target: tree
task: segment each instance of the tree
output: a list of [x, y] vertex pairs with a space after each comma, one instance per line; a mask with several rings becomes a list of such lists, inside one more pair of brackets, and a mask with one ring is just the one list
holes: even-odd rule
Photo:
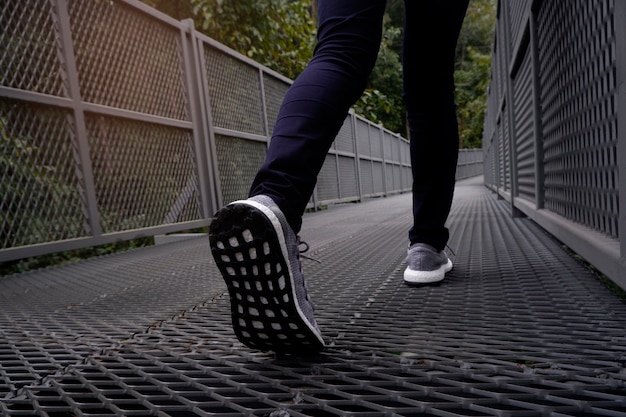
[[[147, 3], [177, 18], [193, 17], [198, 29], [209, 36], [266, 66], [290, 78], [295, 78], [305, 67], [312, 55], [315, 43], [316, 0], [143, 0]], [[483, 123], [491, 59], [491, 50], [495, 25], [496, 0], [471, 0], [459, 39], [456, 54], [456, 98], [458, 109], [461, 144], [462, 149], [481, 147]], [[393, 131], [406, 135], [405, 113], [401, 98], [402, 83], [401, 66], [401, 36], [404, 14], [404, 0], [390, 0], [387, 5], [384, 20], [383, 38], [377, 61], [364, 94], [354, 107], [357, 113]]]
[[403, 1], [396, 1], [388, 3], [383, 22], [383, 36], [377, 60], [369, 80], [367, 88], [361, 98], [354, 106], [355, 112], [370, 120], [381, 124], [388, 129], [407, 137], [405, 118], [405, 113], [401, 97], [402, 87], [402, 71], [401, 56]]
[[461, 148], [480, 148], [482, 144], [483, 125], [491, 67], [491, 52], [494, 35], [496, 12], [496, 0], [473, 0], [470, 4], [459, 38], [456, 55], [456, 68], [455, 79]]
[[197, 27], [205, 34], [268, 67], [277, 71], [290, 78], [295, 78], [304, 68], [312, 56], [316, 34], [312, 11], [311, 0], [239, 0], [235, 1], [219, 0], [190, 0], [193, 5], [193, 10]]

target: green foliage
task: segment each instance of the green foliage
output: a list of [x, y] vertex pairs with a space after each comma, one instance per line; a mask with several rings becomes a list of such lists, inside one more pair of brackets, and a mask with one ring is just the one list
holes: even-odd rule
[[312, 55], [315, 43], [315, 25], [312, 17], [310, 0], [240, 0], [236, 1], [218, 0], [190, 0], [193, 6], [197, 27], [209, 36], [266, 66], [291, 78], [295, 78], [305, 67]]
[[472, 0], [469, 5], [461, 32], [459, 36], [456, 57], [457, 64], [461, 64], [465, 61], [468, 48], [473, 48], [483, 54], [490, 54], [491, 52], [494, 35], [496, 14], [496, 0]]
[[[494, 33], [496, 4], [496, 0], [471, 0], [459, 38], [456, 54], [457, 70], [455, 76], [459, 124], [460, 144], [461, 148], [480, 148], [482, 144], [482, 131], [491, 64], [491, 49]], [[388, 3], [384, 24], [384, 34], [378, 58], [366, 91], [354, 108], [357, 113], [381, 124], [391, 130], [406, 135], [405, 113], [401, 97], [402, 84], [401, 65], [401, 28], [403, 24], [403, 1], [395, 0]]]
[[483, 123], [491, 68], [491, 51], [495, 28], [496, 8], [496, 0], [472, 0], [468, 9], [462, 30], [459, 37], [456, 55], [457, 70], [455, 74], [456, 90], [456, 100], [458, 108], [459, 128], [461, 148], [480, 148], [482, 144]]
[[[200, 31], [264, 65], [290, 78], [295, 78], [305, 67], [312, 55], [315, 43], [315, 0], [143, 0], [147, 3], [177, 18], [193, 17]], [[481, 146], [483, 120], [490, 69], [491, 49], [495, 25], [496, 0], [471, 0], [459, 38], [456, 55], [457, 67], [457, 100], [462, 148], [476, 148]], [[393, 131], [406, 135], [405, 113], [401, 98], [402, 81], [401, 70], [401, 36], [404, 14], [404, 2], [400, 0], [390, 0], [387, 5], [384, 23], [384, 34], [377, 61], [364, 94], [354, 107], [357, 113]]]
[[[67, 144], [60, 140], [54, 133], [55, 125], [61, 115], [53, 110], [33, 107], [27, 110], [22, 106], [8, 105], [0, 109], [0, 171], [1, 175], [0, 192], [2, 199], [0, 203], [1, 216], [0, 241], [3, 247], [8, 247], [40, 243], [52, 240], [72, 238], [80, 234], [82, 226], [82, 218], [76, 218], [78, 195], [73, 183], [66, 178], [73, 168], [73, 161], [63, 157], [72, 153]], [[64, 207], [64, 210], [54, 211], [59, 207]], [[52, 153], [49, 149], [54, 149], [56, 153]]]
[[391, 112], [392, 108], [390, 99], [380, 91], [376, 89], [368, 88], [364, 92], [360, 99], [353, 107], [356, 113], [357, 114], [362, 116], [375, 123], [384, 124], [382, 118]]
[[405, 114], [401, 98], [402, 84], [402, 69], [400, 57], [398, 52], [401, 39], [401, 28], [392, 25], [390, 19], [386, 16], [384, 33], [376, 64], [369, 79], [369, 87], [354, 107], [356, 113], [370, 120], [381, 124], [388, 129], [406, 136], [406, 125], [404, 121]]
[[455, 74], [456, 90], [456, 100], [458, 108], [459, 131], [461, 142], [461, 148], [480, 148], [482, 145], [482, 139], [484, 116], [486, 108], [486, 96], [489, 83], [489, 75], [491, 64], [491, 55], [484, 54], [471, 47], [467, 47], [466, 51], [467, 57]]

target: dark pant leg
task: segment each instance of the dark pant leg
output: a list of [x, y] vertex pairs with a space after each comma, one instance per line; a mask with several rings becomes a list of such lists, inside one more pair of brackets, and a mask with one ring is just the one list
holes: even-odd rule
[[455, 48], [469, 0], [423, 1], [405, 0], [405, 25], [403, 51], [403, 98], [407, 111], [413, 179], [413, 225], [409, 232], [410, 243], [427, 243], [440, 250], [444, 249], [450, 235], [445, 225], [452, 202], [458, 153], [459, 140], [454, 91]]
[[319, 0], [318, 9], [319, 20], [318, 43], [312, 60], [287, 92], [279, 112], [265, 162], [257, 174], [250, 191], [250, 196], [264, 194], [270, 196], [282, 210], [294, 231], [298, 233], [302, 222], [301, 218], [315, 186], [318, 173], [323, 165], [327, 152], [341, 127], [349, 109], [364, 91], [368, 78], [376, 60], [381, 38], [385, 0]]

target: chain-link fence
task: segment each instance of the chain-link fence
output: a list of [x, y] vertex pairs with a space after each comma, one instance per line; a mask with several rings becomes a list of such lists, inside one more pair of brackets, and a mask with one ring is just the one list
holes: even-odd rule
[[[223, 204], [245, 196], [254, 174], [262, 162], [280, 103], [291, 81], [195, 31], [191, 21], [178, 22], [134, 0], [87, 1], [83, 0], [7, 0], [0, 4], [0, 192], [2, 199], [0, 230], [0, 261], [207, 226], [213, 213]], [[406, 191], [412, 188], [408, 140], [350, 113], [325, 161], [310, 207]], [[474, 153], [460, 158], [459, 177], [480, 174], [481, 162]]]
[[513, 209], [528, 215], [622, 286], [626, 286], [626, 217], [620, 207], [626, 207], [626, 155], [624, 83], [626, 76], [626, 2], [611, 0], [575, 0], [567, 3], [567, 8], [561, 1], [500, 0], [483, 145], [484, 149], [486, 183], [511, 203]]

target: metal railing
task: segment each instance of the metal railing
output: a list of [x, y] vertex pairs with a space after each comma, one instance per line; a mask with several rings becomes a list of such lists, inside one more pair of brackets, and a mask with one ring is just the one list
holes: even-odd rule
[[626, 99], [624, 82], [626, 78], [626, 2], [610, 0], [574, 0], [566, 2], [555, 0], [500, 0], [492, 64], [492, 71], [483, 142], [486, 184], [509, 202], [514, 213], [520, 212], [527, 215], [621, 286], [626, 288], [626, 169]]
[[[0, 261], [10, 260], [146, 236], [187, 230], [208, 225], [212, 214], [225, 203], [246, 196], [252, 177], [261, 164], [282, 99], [291, 81], [195, 31], [191, 20], [179, 22], [135, 0], [86, 1], [78, 0], [10, 0], [0, 7], [0, 193], [2, 197], [0, 239]], [[411, 190], [411, 172], [407, 140], [350, 112], [328, 155], [309, 207]], [[482, 164], [474, 151], [460, 157], [459, 178], [480, 174]]]

